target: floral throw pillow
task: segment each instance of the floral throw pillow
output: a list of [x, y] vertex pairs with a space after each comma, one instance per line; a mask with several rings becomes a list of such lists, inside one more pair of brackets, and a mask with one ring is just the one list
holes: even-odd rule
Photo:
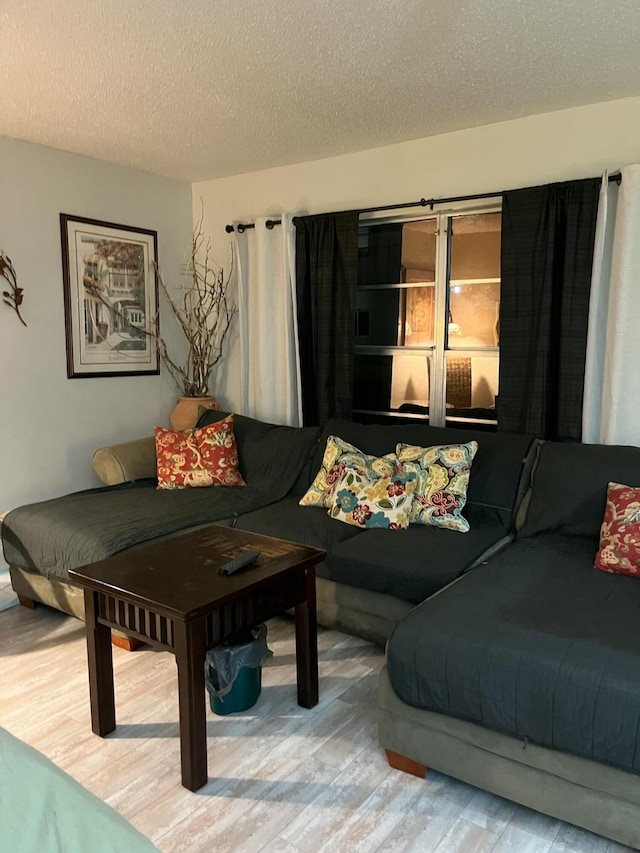
[[412, 499], [418, 481], [414, 473], [397, 473], [390, 477], [381, 477], [369, 479], [354, 469], [344, 472], [338, 481], [332, 494], [332, 504], [327, 511], [330, 517], [361, 528], [385, 528], [397, 530], [408, 528]]
[[608, 572], [640, 577], [640, 489], [612, 482], [608, 486], [605, 514], [601, 527], [599, 548], [595, 560], [595, 568]]
[[397, 460], [394, 453], [380, 457], [376, 457], [365, 454], [354, 446], [336, 436], [330, 435], [327, 441], [321, 467], [308, 490], [298, 503], [302, 506], [323, 506], [329, 508], [332, 504], [332, 497], [336, 484], [347, 470], [354, 470], [361, 474], [365, 479], [373, 479], [392, 476], [397, 471]]
[[426, 448], [400, 444], [396, 448], [400, 472], [413, 473], [418, 479], [411, 509], [410, 522], [441, 527], [460, 532], [469, 532], [469, 523], [462, 513], [466, 500], [471, 465], [478, 448], [477, 441], [472, 441], [467, 444], [436, 446]]
[[233, 413], [222, 420], [207, 426], [182, 432], [159, 427], [155, 428], [155, 442], [156, 446], [158, 489], [181, 489], [193, 487], [226, 486], [242, 486], [246, 485], [238, 469], [238, 458], [237, 447], [233, 430]]

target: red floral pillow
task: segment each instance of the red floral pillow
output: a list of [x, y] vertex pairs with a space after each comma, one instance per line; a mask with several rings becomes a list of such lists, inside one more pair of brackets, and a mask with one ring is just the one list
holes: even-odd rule
[[640, 577], [640, 489], [609, 482], [605, 513], [600, 532], [600, 547], [595, 560], [595, 567], [604, 571]]
[[233, 413], [222, 420], [202, 428], [183, 431], [175, 431], [159, 427], [155, 427], [155, 437], [157, 464], [158, 489], [182, 489], [192, 487], [227, 486], [242, 486], [246, 485], [238, 469], [238, 458], [237, 447], [233, 430]]

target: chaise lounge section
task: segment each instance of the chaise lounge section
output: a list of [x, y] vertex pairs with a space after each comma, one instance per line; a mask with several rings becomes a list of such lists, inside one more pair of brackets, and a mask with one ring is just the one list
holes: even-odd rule
[[540, 446], [524, 525], [512, 545], [414, 609], [396, 627], [387, 646], [387, 667], [379, 680], [380, 742], [385, 748], [415, 762], [414, 772], [427, 766], [631, 846], [640, 848], [640, 586], [639, 579], [593, 569], [609, 481], [640, 483], [640, 448], [546, 443]]

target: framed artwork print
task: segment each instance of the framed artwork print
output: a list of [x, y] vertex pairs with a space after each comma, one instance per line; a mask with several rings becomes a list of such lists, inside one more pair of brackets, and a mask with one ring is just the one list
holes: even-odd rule
[[157, 232], [145, 229], [94, 220], [60, 213], [66, 336], [67, 377], [74, 378], [159, 374], [159, 357], [154, 336], [147, 333], [150, 328], [157, 333], [158, 289], [155, 267], [157, 260]]

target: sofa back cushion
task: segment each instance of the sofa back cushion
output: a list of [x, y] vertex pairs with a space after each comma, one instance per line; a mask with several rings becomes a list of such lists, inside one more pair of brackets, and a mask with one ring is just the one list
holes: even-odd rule
[[570, 536], [581, 536], [598, 538], [605, 511], [608, 484], [613, 481], [640, 487], [640, 448], [625, 446], [546, 442], [540, 446], [538, 457], [533, 470], [533, 478], [527, 513], [520, 535], [525, 538], [544, 533], [560, 533]]
[[438, 445], [461, 444], [476, 440], [478, 448], [471, 470], [465, 513], [471, 524], [487, 521], [501, 524], [508, 528], [512, 526], [514, 513], [522, 496], [523, 472], [532, 443], [532, 437], [516, 434], [492, 433], [466, 428], [435, 427], [424, 424], [363, 424], [332, 418], [326, 424], [320, 436], [311, 468], [313, 477], [320, 467], [327, 439], [331, 433], [355, 445], [366, 454], [380, 456], [393, 451], [398, 443], [427, 447]]
[[[316, 427], [306, 427], [300, 428], [271, 424], [237, 414], [234, 417], [234, 432], [237, 445], [240, 471], [247, 484], [262, 491], [275, 490], [282, 494], [283, 477], [287, 486], [285, 494], [289, 492], [306, 466], [320, 430]], [[201, 427], [214, 423], [227, 417], [229, 413], [216, 410], [206, 410], [200, 418], [196, 426]]]

